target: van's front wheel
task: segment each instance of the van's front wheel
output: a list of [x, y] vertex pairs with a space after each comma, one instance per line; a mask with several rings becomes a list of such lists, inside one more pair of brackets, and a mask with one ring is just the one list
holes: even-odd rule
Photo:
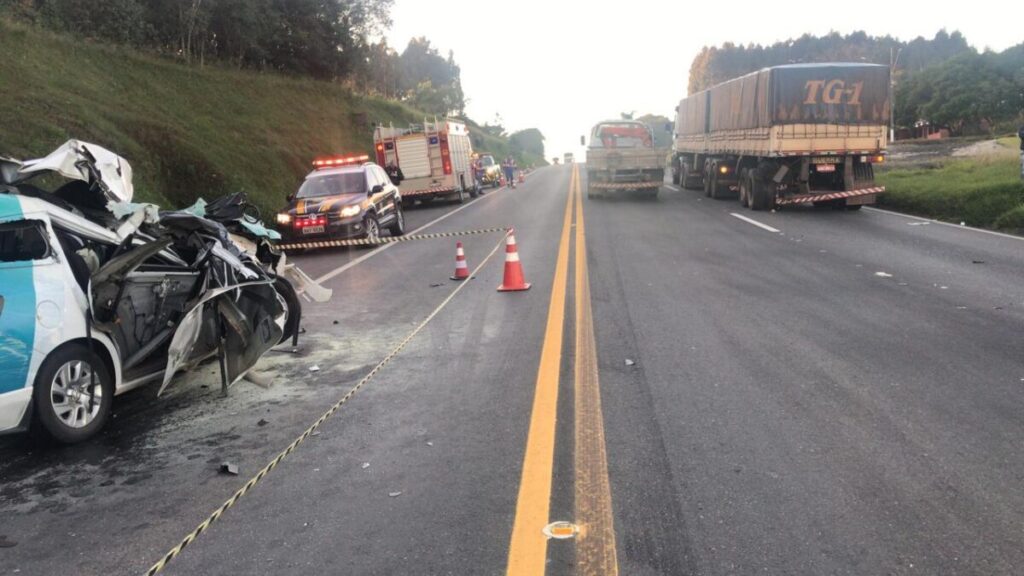
[[105, 425], [110, 413], [114, 390], [112, 377], [102, 360], [85, 345], [76, 343], [62, 347], [48, 357], [41, 366], [34, 383], [33, 396], [36, 420], [32, 424], [59, 442], [69, 444], [84, 441], [96, 434]]

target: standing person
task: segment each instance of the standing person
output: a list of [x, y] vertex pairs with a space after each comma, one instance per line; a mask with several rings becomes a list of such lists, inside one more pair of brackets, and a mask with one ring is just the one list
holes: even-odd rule
[[1019, 128], [1018, 135], [1019, 140], [1020, 138], [1021, 162], [1021, 177], [1024, 181], [1024, 124]]
[[404, 175], [402, 172], [400, 167], [392, 162], [385, 167], [385, 171], [394, 185], [396, 186], [400, 185], [401, 181], [404, 180]]
[[472, 163], [472, 173], [477, 192], [477, 193], [482, 195], [484, 192], [484, 187], [483, 183], [484, 171], [482, 160], [479, 155], [474, 155]]
[[514, 176], [515, 176], [516, 166], [516, 162], [510, 153], [503, 162], [503, 167], [506, 180], [507, 183], [510, 188], [516, 188]]

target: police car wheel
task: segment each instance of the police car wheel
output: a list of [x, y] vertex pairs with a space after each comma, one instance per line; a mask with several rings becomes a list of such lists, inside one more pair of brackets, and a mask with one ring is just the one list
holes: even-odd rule
[[380, 235], [380, 229], [378, 221], [373, 215], [367, 215], [364, 221], [364, 238], [367, 240], [375, 241], [379, 239]]
[[399, 207], [398, 207], [395, 214], [395, 218], [393, 222], [389, 227], [390, 236], [400, 236], [405, 234], [405, 224], [403, 210]]
[[61, 443], [71, 444], [86, 440], [94, 435], [105, 425], [110, 413], [114, 390], [112, 378], [102, 360], [84, 344], [68, 344], [49, 355], [40, 367], [34, 384], [33, 401], [35, 411], [34, 428]]

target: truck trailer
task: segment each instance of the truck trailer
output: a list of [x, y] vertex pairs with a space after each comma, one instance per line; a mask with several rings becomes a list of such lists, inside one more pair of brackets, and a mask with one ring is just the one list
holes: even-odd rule
[[416, 200], [430, 200], [441, 197], [461, 202], [465, 201], [467, 195], [475, 197], [478, 192], [471, 172], [472, 146], [466, 124], [450, 120], [429, 122], [425, 120], [423, 124], [402, 128], [378, 126], [373, 134], [377, 163], [389, 172], [401, 174], [400, 190], [403, 203], [408, 204]]
[[703, 189], [706, 195], [715, 199], [737, 196], [742, 204], [755, 210], [768, 210], [780, 206], [810, 203], [854, 210], [873, 202], [884, 189], [874, 183], [874, 165], [885, 161], [890, 103], [889, 67], [859, 63], [789, 64], [766, 68], [717, 85], [683, 99], [677, 108], [673, 149], [669, 163], [673, 182], [687, 189]]

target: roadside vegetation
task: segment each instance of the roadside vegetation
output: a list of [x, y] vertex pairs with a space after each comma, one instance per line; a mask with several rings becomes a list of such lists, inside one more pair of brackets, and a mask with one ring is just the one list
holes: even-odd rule
[[[372, 133], [374, 122], [406, 124], [434, 116], [402, 102], [357, 93], [342, 83], [279, 73], [243, 70], [218, 64], [194, 65], [147, 53], [128, 46], [94, 42], [0, 19], [0, 90], [0, 125], [5, 126], [0, 155], [24, 158], [44, 155], [71, 137], [105, 145], [128, 159], [134, 167], [137, 200], [174, 208], [234, 191], [244, 191], [266, 213], [277, 209], [307, 173], [313, 156], [334, 153], [363, 152], [372, 155]], [[469, 121], [474, 146], [501, 156], [515, 151], [521, 164], [541, 164], [543, 157], [514, 147], [507, 137], [492, 135]]]
[[[1024, 184], [1021, 180], [1017, 138], [1005, 137], [987, 146], [985, 141], [966, 145], [953, 154], [932, 161], [919, 159], [924, 154], [917, 154], [915, 161], [903, 163], [897, 160], [877, 173], [876, 178], [888, 191], [879, 197], [880, 206], [895, 210], [951, 222], [1017, 233], [1024, 233]], [[915, 145], [897, 143], [894, 147], [896, 157]]]

